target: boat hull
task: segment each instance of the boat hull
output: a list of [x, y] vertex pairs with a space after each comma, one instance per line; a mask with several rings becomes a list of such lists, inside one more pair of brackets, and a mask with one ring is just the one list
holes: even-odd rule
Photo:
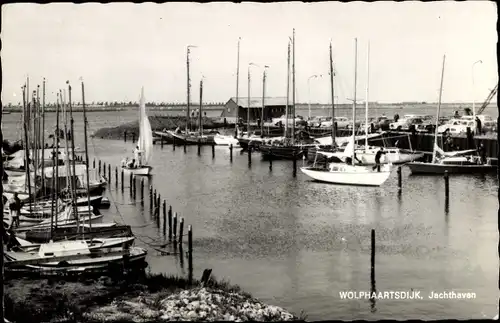
[[419, 162], [412, 162], [405, 165], [409, 167], [412, 174], [438, 174], [443, 175], [446, 171], [450, 174], [476, 174], [493, 173], [497, 171], [497, 166], [489, 165], [458, 165], [442, 164], [438, 164]]
[[305, 146], [284, 146], [260, 145], [260, 150], [262, 157], [266, 160], [272, 159], [276, 159], [297, 160], [302, 159], [303, 156], [307, 155], [307, 151], [309, 147]]
[[83, 234], [86, 239], [101, 238], [107, 238], [128, 237], [133, 235], [130, 226], [126, 225], [99, 226], [90, 228], [90, 226], [87, 225], [79, 227], [82, 232], [78, 232], [76, 226], [65, 226], [53, 228], [52, 235], [49, 228], [42, 230], [35, 230], [26, 232], [25, 239], [34, 243], [45, 243], [52, 239], [53, 241], [70, 240], [81, 239]]
[[230, 146], [232, 143], [233, 147], [235, 147], [239, 146], [239, 140], [233, 137], [234, 136], [229, 136], [215, 135], [213, 139], [216, 145], [226, 146]]
[[141, 166], [143, 167], [134, 168], [122, 167], [122, 168], [124, 171], [124, 173], [136, 175], [141, 176], [148, 176], [150, 175], [153, 168], [150, 166]]
[[381, 171], [382, 172], [371, 171], [371, 167], [364, 167], [367, 171], [347, 172], [332, 172], [325, 169], [322, 169], [310, 167], [302, 167], [301, 171], [306, 175], [317, 181], [321, 182], [346, 185], [365, 186], [380, 186], [391, 176], [390, 165], [383, 165]]

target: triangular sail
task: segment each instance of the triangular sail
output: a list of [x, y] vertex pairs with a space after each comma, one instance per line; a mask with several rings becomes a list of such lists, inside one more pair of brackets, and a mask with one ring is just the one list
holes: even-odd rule
[[143, 153], [144, 158], [143, 163], [144, 165], [148, 165], [150, 159], [152, 154], [152, 144], [153, 146], [152, 129], [148, 117], [146, 113], [145, 101], [144, 92], [144, 88], [141, 89], [140, 108], [139, 131], [139, 138], [137, 144], [139, 148]]

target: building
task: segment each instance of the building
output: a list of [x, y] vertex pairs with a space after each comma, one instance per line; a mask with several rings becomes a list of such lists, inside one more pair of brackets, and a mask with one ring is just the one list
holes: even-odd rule
[[[250, 107], [249, 104], [248, 97], [242, 97], [238, 98], [238, 105], [236, 102], [236, 97], [231, 97], [224, 106], [224, 109], [221, 114], [221, 118], [225, 118], [228, 123], [234, 123], [236, 120], [236, 110], [238, 107], [238, 115], [245, 123], [247, 120], [247, 113], [250, 108], [250, 121], [255, 121], [261, 118], [262, 114], [262, 97], [250, 97]], [[264, 121], [269, 121], [273, 118], [278, 118], [284, 115], [286, 110], [286, 97], [266, 97], [264, 101], [265, 108], [264, 111]], [[292, 104], [290, 99], [289, 105], [291, 108]]]

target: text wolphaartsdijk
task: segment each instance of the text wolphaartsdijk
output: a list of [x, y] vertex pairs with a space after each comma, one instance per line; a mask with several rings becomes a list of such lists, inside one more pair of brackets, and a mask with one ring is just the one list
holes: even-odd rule
[[381, 291], [377, 292], [373, 291], [372, 292], [364, 291], [356, 292], [358, 291], [342, 291], [338, 293], [341, 299], [355, 300], [358, 299], [396, 299], [394, 300], [403, 299], [416, 300], [425, 298], [430, 299], [475, 299], [477, 295], [473, 292], [461, 292], [449, 291], [439, 292], [431, 291], [429, 294], [425, 295], [420, 291], [411, 290], [413, 291]]

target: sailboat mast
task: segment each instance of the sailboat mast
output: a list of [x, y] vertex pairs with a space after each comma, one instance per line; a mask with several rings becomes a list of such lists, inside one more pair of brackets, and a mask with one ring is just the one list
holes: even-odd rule
[[442, 69], [440, 87], [439, 97], [437, 110], [436, 123], [436, 128], [434, 140], [433, 158], [432, 160], [434, 164], [436, 157], [437, 135], [438, 132], [437, 129], [439, 125], [439, 120], [441, 104], [442, 95], [444, 72], [445, 61], [446, 55], [444, 55], [443, 58]]
[[238, 40], [237, 57], [237, 62], [236, 81], [236, 110], [235, 129], [235, 139], [238, 135], [237, 131], [239, 119], [239, 82], [240, 52], [240, 46], [241, 36]]
[[250, 102], [251, 104], [250, 95], [251, 81], [250, 68], [250, 64], [248, 67], [248, 85], [247, 89], [248, 93], [247, 102], [248, 100], [247, 115], [247, 135], [249, 138], [250, 134]]
[[190, 120], [190, 84], [189, 61], [189, 57], [190, 49], [188, 45], [187, 50], [187, 115], [186, 132], [186, 136], [188, 135], [191, 118]]
[[[23, 88], [23, 98], [27, 98], [22, 101], [24, 102], [23, 103], [24, 121], [23, 123], [25, 142], [25, 161], [26, 179], [27, 183], [29, 200], [31, 200], [31, 187], [29, 160], [30, 160], [29, 155], [30, 157], [29, 150], [29, 141], [28, 130], [27, 128], [29, 123], [28, 114], [27, 112], [28, 108], [26, 105], [28, 92], [27, 94], [26, 91], [26, 84]], [[32, 203], [29, 204], [30, 208], [30, 215], [32, 212]]]
[[369, 97], [369, 62], [370, 48], [370, 44], [368, 41], [367, 61], [367, 71], [366, 90], [365, 110], [365, 151], [367, 151], [368, 147], [368, 117]]
[[[66, 92], [64, 89], [64, 95], [61, 95], [62, 99], [62, 103], [64, 122], [65, 152], [66, 158], [65, 162], [66, 168], [67, 188], [71, 198], [72, 203], [74, 200], [74, 193], [72, 189], [71, 176], [71, 166], [69, 156], [69, 152], [68, 148], [69, 144], [67, 136], [68, 132], [67, 126], [68, 120], [67, 108], [66, 103]], [[77, 213], [72, 215], [77, 219], [77, 231], [79, 231], [79, 217]], [[73, 211], [74, 213], [74, 208]]]
[[[357, 88], [357, 38], [355, 38], [355, 60], [354, 81], [354, 89], [353, 108], [352, 113], [353, 123], [353, 127], [352, 138], [354, 144], [355, 142], [355, 129], [356, 109]], [[355, 150], [353, 146], [352, 161], [353, 166], [355, 161], [354, 155]]]
[[292, 66], [292, 110], [293, 108], [292, 115], [292, 131], [291, 138], [292, 144], [294, 144], [295, 134], [295, 94], [296, 90], [295, 75], [295, 29], [293, 29], [293, 37], [292, 42], [293, 50], [292, 55], [293, 59]]
[[261, 121], [261, 138], [265, 137], [264, 136], [264, 119], [265, 101], [265, 92], [266, 74], [266, 70], [264, 66], [263, 77], [263, 87], [262, 102]]
[[45, 78], [43, 78], [42, 93], [42, 125], [41, 136], [42, 144], [41, 142], [42, 154], [41, 166], [42, 172], [41, 170], [42, 178], [42, 191], [44, 196], [46, 195], [45, 174], [44, 168], [45, 164], [44, 162], [45, 160]]
[[[55, 172], [55, 190], [56, 194], [55, 199], [56, 199], [55, 203], [55, 207], [56, 213], [57, 213], [59, 209], [58, 206], [58, 197], [60, 192], [59, 181], [59, 145], [60, 141], [59, 140], [60, 130], [59, 126], [60, 110], [62, 99], [60, 96], [60, 93], [57, 93], [56, 116], [56, 124], [55, 147], [56, 152], [55, 157], [55, 161], [56, 165]], [[57, 227], [57, 221], [58, 217], [56, 216], [59, 214], [56, 214], [55, 223], [55, 227]]]
[[203, 85], [203, 80], [204, 79], [200, 80], [200, 95], [199, 118], [199, 126], [198, 124], [199, 130], [199, 134], [201, 137], [203, 133], [202, 126], [202, 103]]
[[72, 105], [71, 92], [72, 88], [68, 81], [67, 80], [68, 88], [68, 95], [69, 95], [68, 99], [69, 99], [68, 103], [70, 110], [70, 120], [71, 138], [72, 160], [71, 164], [72, 168], [72, 176], [73, 174], [71, 181], [72, 185], [72, 189], [74, 193], [72, 202], [73, 204], [73, 208], [75, 212], [76, 215], [77, 213], [77, 205], [76, 201], [77, 197], [76, 198], [77, 193], [76, 184], [76, 175], [77, 177], [75, 164], [76, 162], [75, 154], [74, 133], [74, 120], [72, 110]]
[[90, 231], [92, 230], [91, 219], [91, 213], [90, 206], [91, 208], [90, 197], [90, 190], [89, 163], [88, 149], [87, 130], [87, 118], [85, 104], [84, 84], [82, 80], [81, 86], [82, 94], [82, 105], [84, 121], [84, 135], [85, 153], [85, 157], [86, 181], [87, 196], [89, 211], [88, 215], [89, 217], [89, 225]]
[[[33, 91], [32, 97], [33, 115], [32, 114], [33, 120], [33, 126], [32, 130], [33, 136], [33, 144], [32, 148], [34, 181], [34, 187], [36, 187], [38, 168], [38, 151], [39, 153], [37, 141], [38, 136], [37, 131], [37, 101], [36, 99], [37, 95], [37, 91]], [[33, 200], [34, 203], [36, 199], [34, 195]]]
[[288, 135], [288, 130], [289, 110], [289, 106], [290, 78], [290, 41], [288, 42], [287, 59], [287, 89], [286, 102], [285, 121], [285, 137], [289, 136]]
[[334, 97], [335, 99], [334, 92], [334, 72], [332, 54], [332, 44], [330, 43], [329, 51], [330, 57], [330, 76], [331, 90], [332, 110], [332, 134], [331, 132], [332, 140], [332, 147], [336, 147], [336, 143], [335, 139], [336, 135], [335, 111], [335, 104]]

